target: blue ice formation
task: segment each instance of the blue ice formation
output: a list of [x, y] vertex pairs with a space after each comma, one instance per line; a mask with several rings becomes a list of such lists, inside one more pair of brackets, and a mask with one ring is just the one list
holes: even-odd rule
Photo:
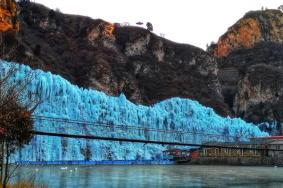
[[[166, 100], [151, 106], [136, 105], [127, 100], [123, 94], [117, 97], [112, 97], [95, 90], [79, 88], [78, 86], [73, 85], [58, 75], [54, 75], [49, 72], [44, 72], [40, 70], [33, 70], [27, 66], [17, 64], [17, 72], [10, 82], [14, 82], [23, 78], [32, 73], [33, 78], [26, 88], [23, 93], [27, 101], [33, 92], [37, 94], [42, 101], [34, 113], [35, 119], [35, 130], [49, 132], [113, 137], [124, 138], [146, 139], [151, 140], [197, 143], [209, 141], [223, 141], [246, 140], [250, 137], [265, 136], [268, 134], [260, 131], [258, 127], [253, 124], [244, 121], [238, 118], [223, 118], [216, 114], [213, 109], [202, 106], [197, 102], [189, 99], [173, 98]], [[161, 159], [162, 153], [168, 146], [149, 144], [122, 142], [78, 139], [41, 136], [35, 136], [29, 145], [28, 145], [18, 153], [18, 160], [25, 161], [47, 161], [70, 160], [122, 160], [145, 159]], [[0, 75], [3, 76], [11, 66], [15, 64], [2, 61], [0, 64]]]
[[260, 129], [261, 130], [269, 133], [269, 135], [276, 136], [276, 135], [280, 135], [282, 134], [281, 130], [283, 130], [283, 122], [274, 121], [272, 122], [263, 122], [257, 125]]

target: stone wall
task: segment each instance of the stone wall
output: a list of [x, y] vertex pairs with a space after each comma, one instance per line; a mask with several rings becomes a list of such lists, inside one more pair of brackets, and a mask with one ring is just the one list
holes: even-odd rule
[[250, 166], [283, 166], [283, 157], [278, 158], [268, 157], [199, 157], [199, 158], [192, 160], [189, 164], [209, 165], [231, 165]]

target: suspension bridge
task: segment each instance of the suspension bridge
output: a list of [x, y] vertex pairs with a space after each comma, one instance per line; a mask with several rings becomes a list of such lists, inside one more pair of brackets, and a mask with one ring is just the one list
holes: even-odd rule
[[[61, 128], [61, 132], [55, 131], [50, 131], [50, 127], [47, 126], [45, 130], [40, 130], [35, 129], [32, 133], [35, 135], [47, 136], [51, 137], [72, 138], [77, 139], [98, 140], [111, 141], [126, 142], [150, 144], [168, 145], [177, 146], [206, 147], [204, 148], [234, 149], [245, 149], [259, 151], [283, 151], [282, 149], [275, 149], [263, 147], [261, 144], [254, 143], [247, 146], [241, 141], [227, 134], [206, 133], [202, 132], [183, 130], [169, 130], [154, 128], [149, 128], [142, 126], [120, 125], [114, 125], [105, 123], [101, 123], [79, 120], [74, 120], [62, 118], [58, 118], [43, 116], [38, 116], [34, 115], [32, 120], [40, 121], [42, 125], [52, 123], [53, 125], [60, 124]], [[70, 133], [69, 130], [78, 128], [83, 126], [86, 131], [77, 133]], [[237, 143], [242, 146], [232, 146], [228, 144], [230, 142]], [[141, 135], [143, 136], [131, 137], [128, 135]], [[93, 129], [90, 131], [86, 129]], [[222, 145], [221, 142], [226, 144]], [[92, 131], [92, 134], [88, 133]], [[170, 137], [172, 139], [167, 139]]]

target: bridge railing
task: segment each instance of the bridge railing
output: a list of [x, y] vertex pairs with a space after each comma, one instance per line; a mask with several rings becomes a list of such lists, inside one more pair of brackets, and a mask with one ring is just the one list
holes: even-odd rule
[[224, 134], [198, 132], [194, 130], [169, 130], [154, 128], [149, 128], [141, 126], [117, 125], [106, 123], [99, 123], [86, 121], [72, 120], [60, 118], [56, 118], [41, 116], [33, 116], [36, 124], [35, 131], [47, 132], [56, 133], [73, 134], [80, 135], [89, 135], [102, 136], [112, 138], [124, 138], [133, 139], [148, 140], [164, 142], [174, 142], [189, 143], [200, 144], [205, 142], [222, 141], [234, 141], [234, 137]]

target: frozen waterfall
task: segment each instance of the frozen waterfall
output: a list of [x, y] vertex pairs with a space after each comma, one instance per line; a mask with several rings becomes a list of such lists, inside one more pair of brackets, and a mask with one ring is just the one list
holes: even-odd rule
[[[70, 83], [58, 75], [54, 75], [49, 72], [44, 72], [40, 70], [32, 70], [27, 66], [17, 64], [17, 72], [13, 78], [11, 78], [11, 82], [22, 79], [32, 71], [34, 77], [23, 93], [27, 100], [30, 93], [37, 93], [42, 101], [34, 113], [34, 117], [48, 117], [46, 118], [38, 118], [35, 122], [35, 130], [60, 133], [96, 135], [115, 137], [144, 139], [189, 142], [200, 143], [204, 141], [215, 140], [221, 141], [246, 140], [250, 137], [261, 136], [265, 136], [268, 134], [260, 131], [258, 127], [253, 124], [244, 121], [238, 118], [223, 118], [216, 114], [213, 109], [202, 106], [198, 102], [187, 99], [173, 98], [166, 100], [151, 106], [136, 105], [127, 100], [123, 94], [117, 97], [108, 96], [101, 92], [94, 90], [80, 88]], [[53, 137], [41, 136], [35, 136], [29, 145], [28, 145], [18, 153], [19, 160], [28, 161], [83, 160], [102, 160], [106, 159], [113, 160], [136, 159], [160, 159], [162, 152], [168, 147], [159, 145], [108, 141], [89, 140]], [[4, 75], [13, 63], [0, 61], [0, 76]], [[106, 127], [100, 126], [100, 124], [108, 125]], [[72, 122], [66, 121], [64, 119], [72, 120]]]

